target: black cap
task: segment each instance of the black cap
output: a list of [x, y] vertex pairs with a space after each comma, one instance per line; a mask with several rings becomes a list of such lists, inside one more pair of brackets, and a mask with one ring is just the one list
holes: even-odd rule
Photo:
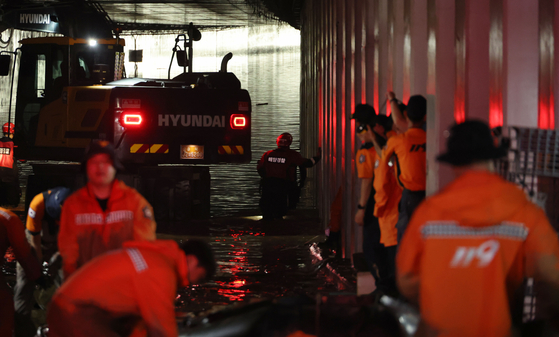
[[374, 125], [376, 117], [376, 113], [374, 108], [371, 106], [367, 104], [359, 104], [355, 106], [354, 112], [351, 117], [351, 119], [354, 119], [361, 124]]
[[408, 118], [412, 121], [417, 122], [421, 121], [426, 115], [427, 103], [426, 99], [420, 95], [415, 95], [410, 97], [406, 109]]
[[442, 154], [437, 157], [437, 161], [445, 162], [455, 166], [465, 166], [476, 162], [500, 158], [507, 154], [507, 149], [506, 145], [496, 146], [489, 127], [485, 122], [474, 120], [469, 120], [453, 126], [450, 131], [450, 135], [447, 142], [447, 152]]
[[106, 141], [93, 141], [86, 150], [85, 156], [82, 162], [82, 167], [85, 169], [86, 164], [89, 159], [95, 155], [99, 154], [104, 153], [109, 155], [112, 161], [114, 168], [119, 171], [123, 171], [124, 168], [118, 159], [115, 152], [114, 146], [110, 142]]

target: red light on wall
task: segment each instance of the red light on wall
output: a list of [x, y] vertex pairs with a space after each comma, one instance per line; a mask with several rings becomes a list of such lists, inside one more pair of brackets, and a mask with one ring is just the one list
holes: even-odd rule
[[138, 114], [124, 114], [122, 118], [122, 122], [123, 126], [136, 125], [140, 125], [142, 122], [142, 116]]
[[232, 129], [242, 129], [247, 126], [247, 119], [244, 115], [234, 114], [235, 115], [231, 115], [230, 124]]

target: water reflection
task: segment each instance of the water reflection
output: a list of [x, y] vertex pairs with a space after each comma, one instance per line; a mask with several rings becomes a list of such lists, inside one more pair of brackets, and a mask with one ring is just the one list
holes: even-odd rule
[[[177, 302], [177, 310], [184, 312], [199, 312], [238, 302], [244, 302], [260, 299], [268, 299], [285, 296], [296, 296], [302, 294], [314, 295], [319, 292], [326, 293], [347, 289], [345, 285], [332, 278], [324, 263], [310, 253], [310, 242], [314, 241], [320, 232], [319, 225], [315, 221], [301, 220], [292, 220], [268, 223], [246, 219], [215, 221], [207, 227], [207, 232], [189, 231], [191, 235], [195, 235], [209, 242], [214, 251], [218, 265], [218, 273], [214, 280], [202, 286], [179, 290], [180, 298]], [[195, 301], [187, 300], [195, 297]]]

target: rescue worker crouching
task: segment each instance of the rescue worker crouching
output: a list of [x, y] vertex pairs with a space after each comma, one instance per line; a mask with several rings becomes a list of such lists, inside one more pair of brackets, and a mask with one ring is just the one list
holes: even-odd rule
[[[63, 187], [57, 187], [38, 194], [32, 200], [29, 206], [26, 224], [26, 231], [27, 239], [40, 264], [44, 261], [49, 261], [58, 250], [56, 241], [57, 237], [62, 205], [67, 197], [71, 193], [70, 189]], [[17, 263], [17, 280], [14, 289], [15, 317], [16, 321], [16, 337], [25, 336], [34, 336], [36, 330], [32, 320], [31, 315], [35, 302], [34, 293], [35, 283], [28, 278], [20, 263]], [[56, 286], [60, 286], [62, 279], [58, 274], [57, 266], [50, 264], [49, 273], [54, 276], [54, 281]]]
[[[33, 281], [41, 279], [41, 268], [37, 260], [33, 255], [25, 236], [24, 226], [17, 216], [12, 212], [0, 207], [0, 253], [3, 258], [6, 253], [7, 249], [11, 246], [15, 255], [16, 259], [21, 265], [29, 279]], [[0, 336], [12, 336], [14, 325], [14, 305], [12, 292], [9, 288], [4, 279], [3, 273], [0, 273]], [[0, 265], [3, 264], [5, 259], [1, 260]]]
[[261, 193], [260, 206], [264, 220], [281, 219], [286, 215], [288, 208], [295, 208], [293, 200], [297, 197], [299, 186], [297, 180], [297, 167], [300, 167], [302, 171], [315, 165], [321, 158], [321, 152], [319, 147], [317, 155], [310, 159], [304, 158], [296, 151], [289, 148], [293, 139], [290, 133], [283, 133], [278, 137], [276, 141], [278, 148], [265, 153], [259, 161], [257, 165], [257, 171], [262, 178], [261, 185], [262, 190]]
[[132, 241], [124, 243], [122, 248], [99, 256], [80, 269], [58, 290], [50, 304], [47, 315], [47, 323], [49, 327], [49, 337], [122, 336], [177, 336], [177, 324], [175, 314], [175, 301], [178, 287], [192, 286], [212, 277], [217, 269], [212, 251], [207, 243], [195, 240], [189, 240], [179, 246], [174, 240]]
[[82, 165], [86, 172], [88, 181], [86, 185], [68, 197], [62, 210], [58, 240], [59, 250], [63, 260], [63, 268], [65, 279], [76, 270], [95, 257], [110, 250], [121, 248], [124, 241], [132, 240], [154, 240], [156, 227], [151, 206], [137, 191], [115, 178], [116, 172], [123, 169], [115, 154], [114, 147], [108, 141], [95, 141], [89, 147]]
[[[437, 194], [425, 200], [415, 211], [398, 249], [397, 260], [398, 285], [402, 294], [413, 302], [418, 303], [422, 318], [422, 325], [417, 333], [432, 336], [513, 336], [511, 309], [515, 292], [522, 293], [519, 306], [524, 306], [523, 279], [532, 278], [543, 287], [536, 290], [546, 292], [548, 300], [557, 308], [559, 300], [559, 241], [543, 210], [532, 203], [521, 189], [494, 173], [494, 159], [507, 155], [506, 146], [495, 146], [488, 125], [480, 121], [466, 121], [452, 127], [447, 143], [447, 151], [436, 158], [441, 162], [451, 164], [456, 179]], [[552, 319], [557, 320], [557, 311]]]
[[3, 126], [3, 136], [0, 140], [0, 205], [9, 205], [15, 207], [19, 205], [21, 193], [21, 189], [19, 185], [19, 172], [16, 159], [14, 161], [14, 145], [13, 141], [14, 127], [15, 127], [13, 123], [5, 123]]

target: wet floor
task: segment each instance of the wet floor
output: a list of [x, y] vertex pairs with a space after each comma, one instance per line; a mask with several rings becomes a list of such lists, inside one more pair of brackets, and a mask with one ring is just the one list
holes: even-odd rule
[[331, 273], [325, 267], [325, 263], [311, 253], [311, 245], [324, 239], [318, 220], [313, 211], [296, 211], [294, 215], [288, 217], [282, 221], [264, 222], [255, 217], [218, 218], [206, 223], [200, 222], [190, 224], [188, 228], [183, 229], [181, 235], [159, 234], [160, 238], [182, 239], [195, 237], [208, 241], [214, 250], [218, 264], [218, 274], [214, 280], [202, 286], [182, 290], [179, 295], [177, 306], [178, 310], [188, 312], [197, 312], [237, 302], [248, 302], [259, 299], [271, 299], [277, 297], [307, 295], [314, 297], [317, 293], [326, 294], [343, 291], [353, 292], [351, 283], [342, 282], [332, 277]]
[[[232, 304], [249, 303], [258, 300], [303, 296], [314, 299], [317, 294], [326, 295], [337, 293], [355, 293], [355, 283], [350, 279], [340, 278], [329, 269], [326, 260], [311, 254], [312, 244], [324, 240], [323, 233], [315, 211], [303, 210], [295, 210], [282, 221], [263, 222], [258, 216], [213, 218], [205, 221], [191, 221], [178, 228], [169, 229], [173, 234], [158, 233], [158, 238], [163, 239], [186, 240], [192, 238], [202, 239], [210, 244], [214, 250], [218, 268], [217, 276], [208, 283], [194, 287], [181, 289], [177, 295], [176, 308], [179, 316], [183, 315], [196, 316], [208, 311], [215, 311]], [[13, 286], [15, 282], [15, 262], [11, 261], [5, 264], [3, 271], [9, 284]], [[44, 313], [35, 312], [35, 318], [38, 324], [44, 320]], [[14, 258], [8, 253], [9, 259]]]

